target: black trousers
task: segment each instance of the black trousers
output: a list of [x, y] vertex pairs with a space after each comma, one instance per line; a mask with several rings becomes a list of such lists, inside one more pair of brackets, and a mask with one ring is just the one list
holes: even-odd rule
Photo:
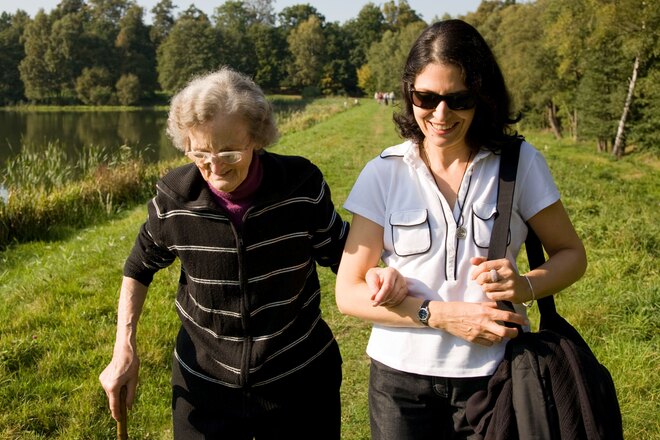
[[490, 377], [460, 378], [432, 377], [399, 371], [372, 359], [370, 374], [369, 397], [371, 433], [372, 440], [480, 440], [481, 436], [474, 433], [467, 421], [465, 414], [466, 401], [474, 392], [486, 388]]
[[182, 368], [177, 360], [173, 359], [172, 390], [172, 405], [174, 438], [178, 440], [215, 439], [242, 440], [296, 440], [301, 439], [340, 440], [341, 422], [340, 387], [342, 379], [341, 358], [337, 344], [333, 342], [322, 355], [301, 370], [271, 384], [259, 387], [234, 389], [205, 381]]

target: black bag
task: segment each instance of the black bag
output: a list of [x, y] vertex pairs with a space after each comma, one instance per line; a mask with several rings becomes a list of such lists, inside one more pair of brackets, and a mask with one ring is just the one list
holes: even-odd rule
[[[518, 337], [508, 342], [503, 360], [489, 382], [487, 389], [475, 393], [467, 402], [466, 415], [474, 430], [486, 440], [535, 439], [623, 439], [621, 414], [613, 381], [608, 370], [599, 362], [581, 336], [556, 310], [553, 297], [549, 296], [538, 300], [541, 317], [538, 332], [519, 333]], [[518, 144], [515, 148], [503, 149], [500, 170], [497, 216], [494, 224], [488, 256], [489, 260], [503, 258], [506, 251], [513, 194], [520, 148]], [[545, 262], [542, 245], [530, 227], [526, 247], [531, 269], [536, 268]], [[513, 310], [511, 302], [497, 302], [500, 309]]]

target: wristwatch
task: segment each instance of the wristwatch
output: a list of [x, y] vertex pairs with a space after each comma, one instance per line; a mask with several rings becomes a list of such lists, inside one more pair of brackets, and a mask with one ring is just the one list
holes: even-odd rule
[[420, 307], [418, 311], [418, 318], [421, 323], [428, 326], [428, 321], [431, 315], [429, 309], [428, 310], [428, 305], [431, 301], [427, 299], [428, 300], [424, 300]]

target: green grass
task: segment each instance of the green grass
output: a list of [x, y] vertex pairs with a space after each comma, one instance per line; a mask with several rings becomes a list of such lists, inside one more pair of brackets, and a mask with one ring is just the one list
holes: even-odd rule
[[[110, 359], [114, 340], [116, 304], [123, 263], [146, 212], [142, 205], [113, 215], [112, 219], [86, 229], [76, 230], [63, 239], [14, 245], [0, 255], [0, 439], [115, 439], [115, 422], [110, 418], [104, 394], [96, 378]], [[590, 266], [584, 278], [557, 297], [558, 308], [580, 331], [614, 377], [621, 403], [626, 439], [660, 438], [659, 276], [657, 263], [659, 234], [656, 217], [660, 195], [657, 163], [635, 155], [618, 162], [594, 153], [590, 146], [559, 142], [541, 133], [527, 136], [544, 153], [561, 190], [563, 200], [587, 248]], [[383, 148], [399, 141], [391, 120], [391, 109], [365, 100], [359, 105], [334, 115], [312, 127], [288, 132], [272, 151], [307, 156], [321, 167], [332, 189], [336, 206], [341, 206], [361, 168]], [[158, 275], [152, 285], [139, 328], [138, 342], [142, 363], [138, 400], [129, 415], [129, 435], [141, 439], [171, 439], [169, 370], [177, 320], [173, 305], [179, 265], [175, 264]], [[369, 361], [364, 353], [370, 325], [338, 313], [333, 299], [334, 274], [321, 268], [324, 315], [337, 336], [344, 360], [343, 405], [343, 439], [355, 440], [368, 438], [367, 382]]]

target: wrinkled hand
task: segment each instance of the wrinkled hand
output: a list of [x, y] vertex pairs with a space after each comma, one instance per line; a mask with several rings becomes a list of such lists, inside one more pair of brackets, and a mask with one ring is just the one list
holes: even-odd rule
[[482, 290], [488, 298], [494, 301], [509, 301], [513, 303], [518, 304], [531, 300], [533, 296], [529, 285], [522, 275], [521, 277], [508, 259], [504, 259], [492, 260], [488, 261], [483, 257], [473, 257], [471, 262], [475, 267], [472, 273], [472, 279], [481, 285]]
[[408, 294], [407, 284], [405, 278], [395, 269], [388, 267], [384, 268], [378, 267], [373, 267], [368, 270], [365, 276], [365, 280], [372, 293], [371, 299], [374, 307], [378, 306], [393, 307], [401, 303]]
[[99, 376], [99, 379], [108, 398], [109, 406], [112, 416], [115, 420], [119, 421], [120, 417], [120, 391], [123, 385], [127, 385], [127, 393], [126, 398], [127, 408], [131, 409], [136, 393], [136, 389], [138, 380], [139, 364], [139, 359], [135, 353], [129, 350], [125, 350], [120, 352], [116, 352], [110, 362]]
[[[518, 334], [518, 329], [507, 327], [502, 323], [509, 322], [528, 326], [528, 321], [520, 314], [498, 309], [495, 302], [480, 303], [448, 302], [443, 309], [442, 317], [438, 317], [443, 324], [442, 328], [452, 334], [473, 343], [488, 346], [501, 342], [506, 338], [515, 338]], [[430, 324], [433, 325], [435, 315], [432, 310]]]

